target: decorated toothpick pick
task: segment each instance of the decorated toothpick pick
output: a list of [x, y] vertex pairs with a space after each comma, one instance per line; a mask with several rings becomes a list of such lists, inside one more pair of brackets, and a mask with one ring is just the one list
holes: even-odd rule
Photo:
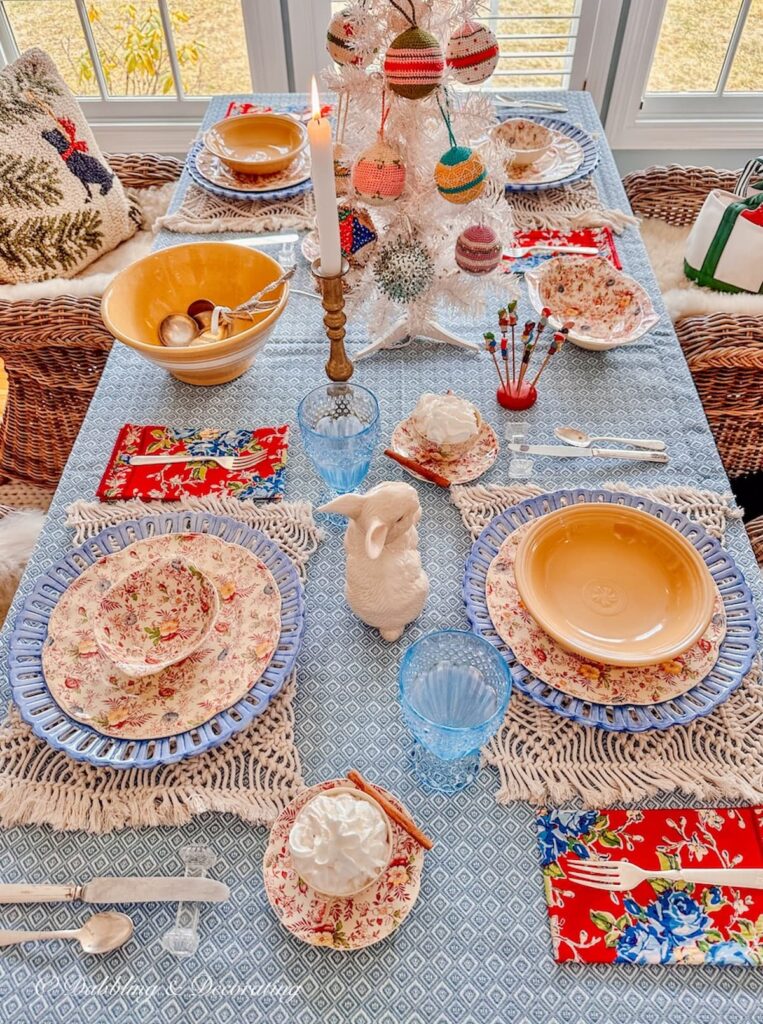
[[484, 336], [485, 346], [486, 350], [490, 352], [491, 355], [498, 374], [501, 387], [506, 388], [507, 385], [502, 376], [496, 354], [497, 344], [495, 336], [493, 332], [485, 332]]
[[[540, 330], [536, 330], [534, 337], [532, 328], [536, 325], [529, 322], [525, 326], [525, 330], [522, 337], [524, 343], [521, 358], [519, 375], [517, 383], [517, 393], [521, 390], [530, 359], [540, 336]], [[531, 327], [529, 331], [526, 328]]]
[[516, 313], [517, 301], [515, 298], [514, 300], [510, 301], [507, 308], [512, 340], [512, 377], [515, 377], [515, 328], [518, 321], [518, 317]]
[[561, 330], [554, 333], [552, 341], [548, 351], [536, 375], [531, 384], [531, 387], [535, 387], [538, 381], [553, 355], [561, 349], [566, 340], [569, 328], [565, 326]]

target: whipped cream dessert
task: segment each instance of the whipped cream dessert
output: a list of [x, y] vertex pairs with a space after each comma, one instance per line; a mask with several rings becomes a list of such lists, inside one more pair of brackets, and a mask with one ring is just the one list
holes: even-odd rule
[[444, 394], [422, 393], [411, 417], [416, 430], [433, 445], [447, 449], [450, 446], [462, 446], [476, 439], [481, 421], [478, 411], [472, 403], [448, 391]]
[[386, 867], [390, 854], [389, 826], [386, 815], [375, 802], [351, 791], [335, 790], [317, 796], [304, 806], [296, 818], [289, 835], [289, 846], [294, 869], [307, 884], [322, 893], [338, 896], [347, 896], [358, 892], [374, 881]]

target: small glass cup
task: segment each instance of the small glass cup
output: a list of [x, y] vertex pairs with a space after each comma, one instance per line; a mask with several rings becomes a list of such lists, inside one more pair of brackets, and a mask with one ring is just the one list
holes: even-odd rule
[[369, 470], [373, 454], [380, 437], [379, 405], [376, 397], [367, 389], [351, 383], [328, 383], [309, 392], [298, 405], [297, 417], [304, 446], [316, 470], [333, 493], [327, 499], [356, 490], [364, 480]]
[[430, 790], [451, 793], [461, 790], [476, 779], [480, 765], [480, 749], [497, 731], [503, 720], [511, 692], [512, 678], [507, 664], [498, 651], [484, 639], [468, 631], [444, 630], [428, 634], [411, 645], [402, 659], [399, 676], [399, 696], [403, 718], [414, 739], [412, 758], [414, 769], [421, 783]]

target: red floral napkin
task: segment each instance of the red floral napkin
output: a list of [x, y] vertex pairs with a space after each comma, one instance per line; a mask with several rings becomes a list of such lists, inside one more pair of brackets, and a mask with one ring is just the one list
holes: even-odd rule
[[[125, 424], [120, 431], [107, 467], [96, 493], [101, 502], [133, 499], [174, 501], [187, 497], [214, 495], [235, 497], [240, 499], [280, 501], [283, 497], [284, 477], [288, 445], [288, 426], [266, 427], [255, 430], [181, 429], [161, 426]], [[128, 458], [133, 455], [176, 454], [225, 456], [265, 452], [265, 459], [253, 468], [240, 472], [230, 472], [211, 462], [149, 466], [131, 466]]]
[[717, 809], [665, 810], [543, 811], [536, 820], [554, 953], [557, 961], [610, 962], [643, 964], [670, 963], [763, 966], [763, 890], [652, 879], [629, 891], [615, 892], [580, 886], [567, 877], [569, 860], [627, 860], [647, 870], [741, 868], [763, 868], [763, 807]]
[[[570, 245], [590, 247], [596, 247], [601, 255], [610, 260], [617, 269], [623, 269], [615, 244], [613, 232], [607, 227], [602, 228], [585, 228], [565, 233], [549, 230], [535, 230], [516, 233], [512, 242], [512, 247], [530, 246], [541, 243], [547, 243], [555, 245]], [[503, 256], [503, 267], [505, 272], [525, 273], [552, 257], [552, 254], [536, 253], [516, 258]]]
[[[246, 101], [243, 102], [231, 100], [229, 103], [225, 113], [225, 118], [251, 113], [269, 113], [274, 111], [274, 107]], [[295, 114], [301, 119], [305, 119], [311, 115], [311, 111], [308, 107], [303, 108], [299, 108], [292, 105], [287, 107], [288, 111]], [[321, 117], [329, 117], [333, 109], [331, 105], [325, 104], [321, 108]]]

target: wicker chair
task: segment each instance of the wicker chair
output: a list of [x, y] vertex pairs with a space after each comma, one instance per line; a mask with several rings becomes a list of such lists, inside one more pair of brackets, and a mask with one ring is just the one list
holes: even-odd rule
[[[55, 488], [80, 428], [112, 344], [112, 336], [106, 331], [100, 316], [100, 300], [95, 297], [63, 297], [29, 302], [0, 302], [0, 357], [5, 361], [10, 383], [9, 398], [3, 425], [2, 447], [0, 451], [0, 478], [50, 489]], [[142, 189], [178, 180], [183, 163], [173, 158], [149, 154], [117, 154], [108, 156], [110, 165], [126, 187]]]
[[[688, 317], [677, 322], [675, 328], [726, 470], [732, 481], [742, 475], [763, 472], [763, 317], [719, 313], [710, 316]], [[708, 193], [715, 188], [733, 191], [739, 172], [675, 165], [654, 167], [626, 175], [623, 182], [634, 212], [641, 217], [657, 218], [673, 226], [688, 226], [692, 224]], [[763, 566], [763, 527], [758, 519], [756, 557]], [[752, 524], [747, 525], [752, 539]]]

